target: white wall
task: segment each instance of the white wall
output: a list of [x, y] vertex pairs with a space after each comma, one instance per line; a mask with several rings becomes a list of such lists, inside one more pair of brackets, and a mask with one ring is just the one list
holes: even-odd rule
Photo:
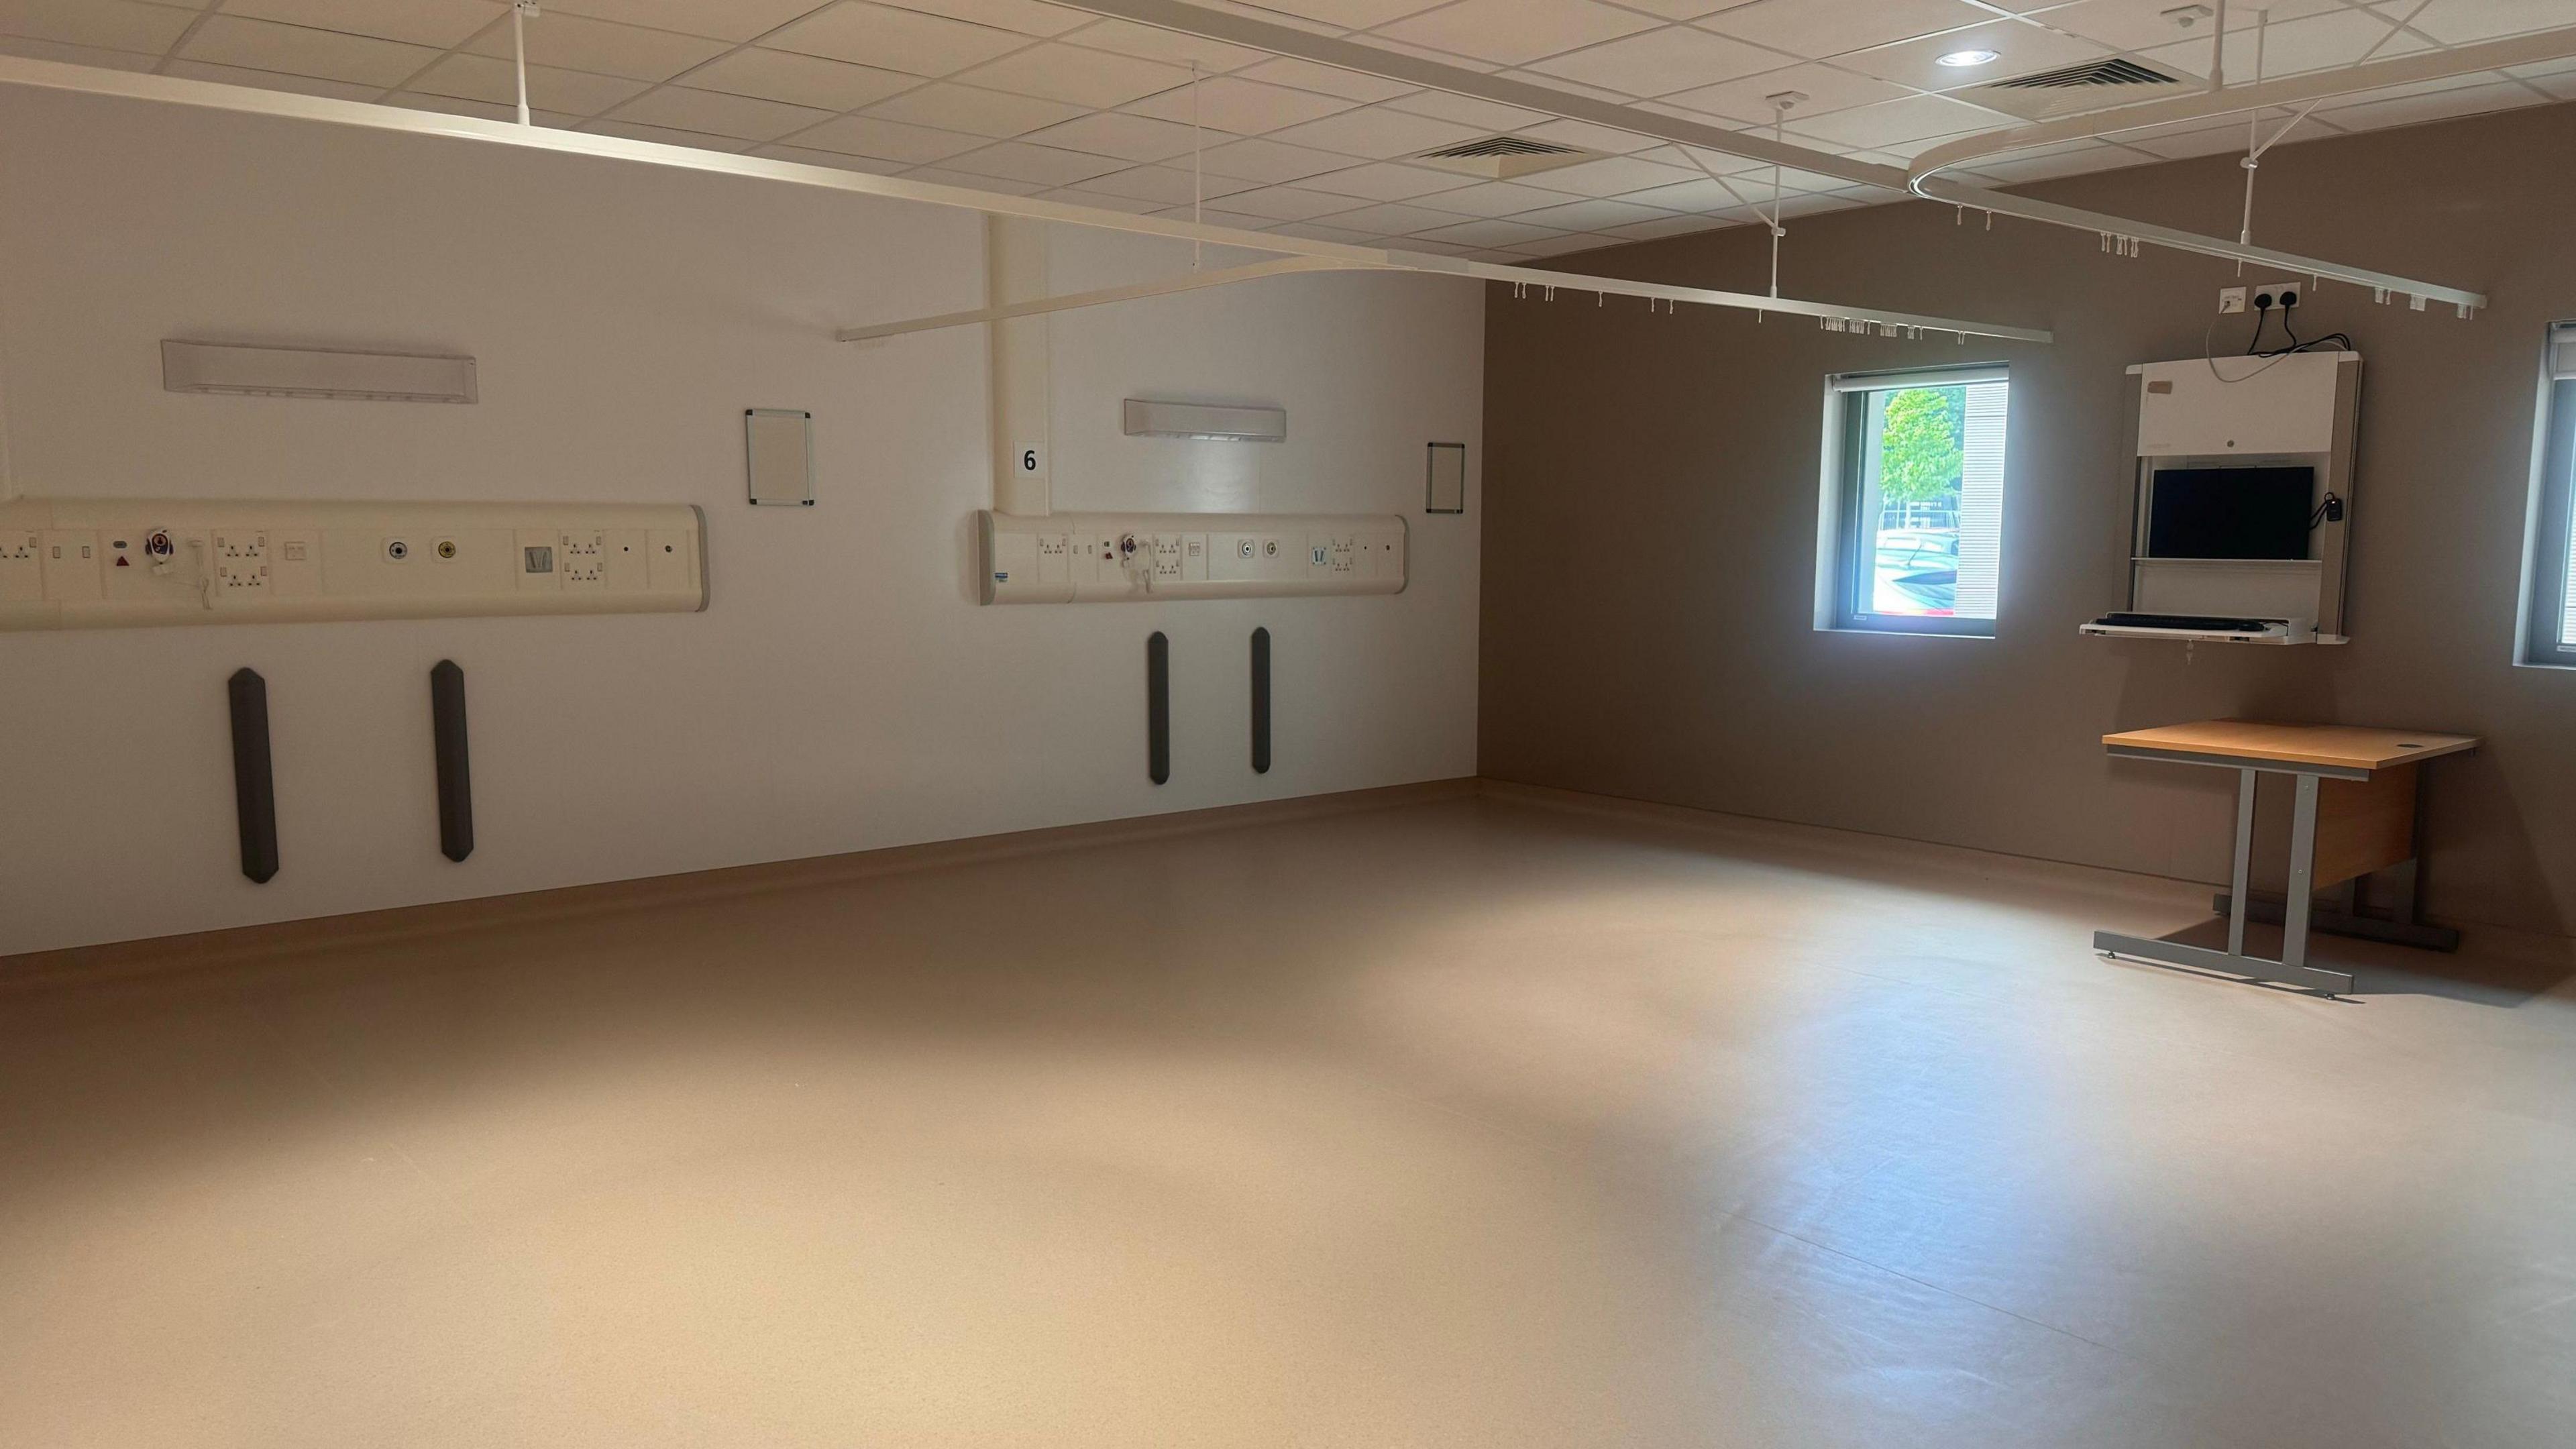
[[[1421, 515], [1425, 442], [1481, 439], [1482, 295], [1473, 283], [1413, 276], [1304, 276], [1060, 317], [1055, 330], [1057, 508], [1404, 512], [1413, 526], [1412, 585], [1399, 597], [997, 608], [971, 602], [968, 518], [990, 499], [982, 328], [855, 348], [830, 341], [835, 324], [974, 306], [983, 282], [976, 215], [638, 166], [89, 98], [0, 91], [0, 380], [14, 476], [27, 495], [684, 500], [707, 510], [713, 606], [704, 615], [232, 626], [0, 636], [0, 954], [1474, 773], [1479, 494], [1463, 519]], [[462, 351], [480, 359], [482, 402], [459, 408], [185, 396], [159, 389], [157, 343], [164, 336]], [[244, 664], [269, 680], [283, 868], [267, 887], [238, 875], [222, 680]], [[447, 656], [468, 671], [478, 850], [461, 866], [437, 854], [425, 671]], [[1250, 448], [1121, 437], [1116, 402], [1130, 393], [1267, 402], [1289, 409], [1290, 441]], [[742, 503], [741, 409], [803, 407], [816, 413], [819, 506], [753, 510]], [[1093, 285], [1186, 264], [1186, 247], [1071, 231], [1058, 244], [1056, 284]], [[1144, 778], [1143, 639], [1159, 628], [1173, 641], [1174, 778], [1159, 790]], [[1247, 764], [1246, 635], [1258, 624], [1275, 635], [1276, 765], [1260, 777]]]

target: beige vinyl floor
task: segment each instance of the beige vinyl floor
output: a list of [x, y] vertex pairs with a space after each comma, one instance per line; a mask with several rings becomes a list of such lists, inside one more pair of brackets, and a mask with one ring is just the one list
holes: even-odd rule
[[1787, 1446], [2536, 1447], [2576, 1443], [2576, 1022], [2563, 967], [2327, 947], [2374, 973], [2342, 1003], [2097, 959], [2091, 928], [2173, 929], [2205, 891], [1772, 827], [1688, 828], [1487, 796], [1119, 845], [176, 976], [0, 991], [0, 1444], [15, 1446]]

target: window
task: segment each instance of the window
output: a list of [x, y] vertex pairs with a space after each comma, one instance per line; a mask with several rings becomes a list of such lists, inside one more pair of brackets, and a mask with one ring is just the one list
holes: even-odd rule
[[1824, 507], [1820, 522], [1818, 625], [1823, 628], [1992, 636], [1998, 592], [2009, 385], [2003, 367], [1981, 367], [1841, 376], [1829, 382], [1826, 414]]
[[2550, 330], [2531, 512], [2526, 569], [2528, 585], [2521, 626], [2522, 663], [2576, 667], [2576, 426], [2576, 323], [2561, 323]]

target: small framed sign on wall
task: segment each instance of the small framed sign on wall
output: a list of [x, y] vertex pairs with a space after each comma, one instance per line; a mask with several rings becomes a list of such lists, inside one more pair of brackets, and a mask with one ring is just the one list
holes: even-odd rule
[[1466, 503], [1466, 444], [1434, 442], [1428, 445], [1426, 514], [1464, 514]]
[[815, 501], [811, 449], [811, 413], [802, 410], [753, 408], [745, 410], [749, 502], [754, 505], [791, 505], [812, 506]]

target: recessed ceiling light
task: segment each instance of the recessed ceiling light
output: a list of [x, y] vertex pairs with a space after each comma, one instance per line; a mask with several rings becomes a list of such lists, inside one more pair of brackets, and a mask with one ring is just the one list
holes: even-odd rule
[[1990, 49], [1966, 49], [1943, 54], [1937, 58], [1937, 63], [1945, 67], [1962, 68], [1981, 66], [1992, 62], [1999, 58], [1998, 52]]

